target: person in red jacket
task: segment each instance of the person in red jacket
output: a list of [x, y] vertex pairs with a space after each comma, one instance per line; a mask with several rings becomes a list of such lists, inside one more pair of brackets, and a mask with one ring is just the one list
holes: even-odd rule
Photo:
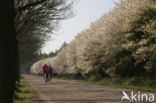
[[47, 64], [44, 64], [42, 67], [42, 71], [43, 73], [47, 73], [50, 72], [49, 67]]
[[48, 80], [49, 74], [50, 73], [49, 66], [46, 64], [45, 63], [42, 67], [42, 71], [44, 74], [45, 82], [49, 81]]
[[49, 67], [49, 73], [51, 80], [52, 78], [52, 74], [54, 71], [52, 67], [51, 66], [50, 64]]

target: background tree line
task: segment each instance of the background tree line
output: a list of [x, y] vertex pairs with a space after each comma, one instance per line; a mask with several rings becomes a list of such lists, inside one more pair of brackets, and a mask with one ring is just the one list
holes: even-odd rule
[[37, 55], [42, 58], [39, 59], [44, 59], [56, 56], [58, 52], [59, 53], [63, 48], [65, 48], [68, 44], [64, 41], [60, 48], [54, 51], [52, 51], [48, 53], [41, 53], [41, 52]]
[[115, 8], [108, 13], [103, 15], [100, 19], [90, 25], [90, 28], [87, 29], [78, 34], [73, 41], [64, 48], [53, 58], [45, 60], [42, 60], [36, 63], [32, 67], [32, 73], [36, 73], [36, 74], [40, 73], [39, 65], [40, 65], [46, 62], [51, 64], [55, 70], [57, 74], [62, 75], [69, 77], [81, 77], [82, 79], [95, 80], [103, 80], [103, 81], [107, 80], [115, 82], [123, 82], [129, 84], [155, 86], [156, 82], [156, 22], [156, 4], [155, 0], [120, 0], [120, 2], [116, 4]]

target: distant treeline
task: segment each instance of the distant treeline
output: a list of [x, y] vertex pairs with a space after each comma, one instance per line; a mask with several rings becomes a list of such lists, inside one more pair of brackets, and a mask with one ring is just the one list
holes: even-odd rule
[[[131, 84], [156, 86], [156, 26], [156, 0], [122, 0], [116, 4], [115, 8], [108, 13], [103, 15], [101, 18], [94, 23], [91, 24], [90, 28], [85, 30], [78, 34], [74, 40], [60, 51], [59, 51], [55, 57], [51, 58], [48, 62], [51, 64], [58, 74], [63, 75], [69, 76], [69, 74], [77, 76], [81, 76], [82, 79], [95, 80], [110, 80], [116, 82], [126, 82], [127, 84]], [[44, 62], [38, 62], [39, 64]]]
[[55, 51], [52, 51], [48, 53], [44, 53], [46, 52], [42, 53], [40, 53], [42, 52], [38, 53], [38, 56], [42, 58], [40, 59], [43, 59], [53, 57], [57, 55], [60, 51], [68, 45], [65, 41], [64, 41], [60, 48]]

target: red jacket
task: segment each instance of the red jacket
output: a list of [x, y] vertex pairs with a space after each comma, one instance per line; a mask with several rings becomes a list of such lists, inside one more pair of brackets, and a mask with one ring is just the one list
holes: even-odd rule
[[52, 67], [50, 65], [49, 67], [49, 72], [53, 72], [54, 71]]
[[49, 69], [48, 65], [44, 64], [42, 67], [42, 71], [43, 73], [47, 73], [50, 72]]

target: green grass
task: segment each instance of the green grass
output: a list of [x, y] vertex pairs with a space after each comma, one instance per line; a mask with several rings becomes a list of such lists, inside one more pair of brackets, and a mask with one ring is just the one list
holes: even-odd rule
[[21, 100], [23, 101], [19, 100], [15, 100], [17, 101], [14, 101], [14, 103], [39, 103], [37, 101], [27, 100]]
[[37, 101], [31, 100], [32, 98], [36, 96], [35, 92], [34, 91], [27, 82], [26, 80], [21, 79], [19, 83], [20, 86], [18, 87], [19, 91], [20, 92], [15, 92], [15, 96], [16, 95], [18, 99], [14, 99], [14, 103], [39, 103]]
[[156, 88], [150, 87], [145, 87], [139, 86], [129, 85], [121, 83], [105, 82], [99, 81], [94, 81], [80, 80], [75, 80], [79, 82], [83, 82], [87, 83], [85, 82], [98, 85], [110, 86], [122, 88], [132, 89], [144, 91], [156, 91]]
[[129, 85], [122, 83], [116, 83], [107, 81], [107, 82], [98, 81], [94, 81], [82, 80], [71, 79], [67, 78], [63, 78], [63, 79], [68, 80], [74, 80], [80, 82], [93, 84], [97, 85], [110, 86], [114, 87], [123, 88], [131, 89], [143, 91], [156, 91], [156, 88], [152, 87], [145, 87], [141, 86]]

